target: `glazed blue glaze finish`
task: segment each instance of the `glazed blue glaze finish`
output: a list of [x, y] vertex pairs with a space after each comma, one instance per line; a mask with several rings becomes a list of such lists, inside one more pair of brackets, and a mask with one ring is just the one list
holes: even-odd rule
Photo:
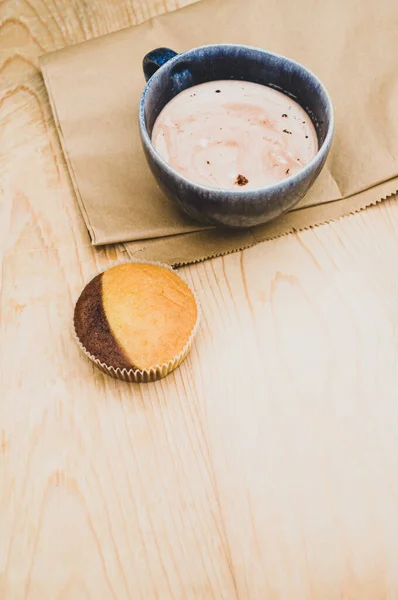
[[158, 48], [145, 55], [143, 62], [143, 68], [146, 81], [148, 81], [157, 70], [164, 64], [172, 58], [178, 54], [174, 51], [167, 48]]
[[[139, 114], [140, 131], [144, 152], [151, 170], [159, 185], [166, 195], [180, 206], [183, 211], [194, 219], [204, 224], [240, 228], [258, 225], [272, 220], [289, 210], [306, 194], [323, 168], [332, 141], [334, 125], [332, 104], [327, 92], [319, 80], [308, 70], [294, 61], [261, 49], [239, 45], [208, 45], [179, 54], [164, 48], [153, 51], [144, 58], [144, 72], [148, 82], [142, 95]], [[312, 161], [297, 173], [276, 184], [252, 190], [226, 190], [209, 187], [188, 180], [167, 164], [154, 148], [151, 142], [152, 129], [159, 113], [172, 98], [185, 89], [209, 81], [227, 79], [243, 80], [272, 87], [288, 95], [302, 106], [311, 118], [317, 133], [319, 149]]]

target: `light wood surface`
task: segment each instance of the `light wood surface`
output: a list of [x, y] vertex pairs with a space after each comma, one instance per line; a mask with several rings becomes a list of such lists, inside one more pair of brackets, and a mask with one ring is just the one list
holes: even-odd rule
[[180, 369], [159, 383], [135, 387], [103, 376], [80, 354], [71, 336], [71, 312], [84, 281], [111, 260], [123, 256], [123, 246], [94, 251], [90, 244], [67, 174], [36, 60], [41, 53], [124, 27], [176, 6], [174, 0], [1, 0], [0, 7], [0, 248], [2, 254], [0, 443], [0, 600], [106, 600], [111, 599], [390, 600], [398, 598], [398, 203], [393, 199], [351, 218], [257, 246], [251, 250], [183, 269], [183, 273], [198, 292], [203, 306], [203, 322], [193, 352]]

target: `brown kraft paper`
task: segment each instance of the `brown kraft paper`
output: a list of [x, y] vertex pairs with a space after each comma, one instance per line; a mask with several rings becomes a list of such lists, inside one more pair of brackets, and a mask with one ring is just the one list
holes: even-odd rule
[[[357, 211], [398, 191], [398, 55], [396, 48], [398, 21], [398, 4], [392, 0], [301, 0], [297, 2], [285, 0], [203, 0], [198, 3], [151, 20], [139, 26], [126, 29], [43, 56], [41, 66], [64, 153], [83, 216], [94, 246], [123, 241], [130, 256], [150, 260], [160, 260], [169, 264], [185, 264], [251, 246], [260, 241], [317, 225]], [[335, 136], [326, 166], [311, 190], [293, 210], [271, 223], [239, 232], [205, 228], [186, 217], [158, 188], [147, 166], [141, 146], [138, 125], [138, 107], [145, 81], [142, 70], [142, 58], [148, 51], [160, 46], [170, 47], [179, 52], [207, 43], [240, 43], [261, 47], [297, 60], [316, 74], [328, 89], [335, 109]]]

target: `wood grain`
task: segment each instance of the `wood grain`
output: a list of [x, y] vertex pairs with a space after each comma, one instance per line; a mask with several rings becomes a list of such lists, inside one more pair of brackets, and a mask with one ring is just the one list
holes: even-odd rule
[[0, 246], [2, 260], [0, 334], [0, 600], [160, 599], [349, 600], [392, 600], [398, 598], [398, 407], [398, 281], [398, 205], [394, 199], [347, 219], [181, 270], [202, 299], [203, 320], [194, 350], [180, 369], [159, 383], [134, 387], [105, 377], [82, 356], [72, 339], [71, 320], [74, 303], [85, 281], [124, 252], [122, 246], [93, 250], [79, 213], [62, 156], [37, 63], [40, 53], [124, 27], [176, 6], [175, 1], [47, 0], [0, 1]]

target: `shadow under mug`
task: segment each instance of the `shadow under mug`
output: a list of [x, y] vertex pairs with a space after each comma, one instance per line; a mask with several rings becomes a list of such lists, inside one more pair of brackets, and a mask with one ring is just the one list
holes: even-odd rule
[[[167, 48], [157, 48], [144, 57], [143, 68], [147, 83], [141, 98], [139, 113], [140, 134], [145, 155], [150, 168], [157, 182], [166, 195], [194, 220], [204, 224], [241, 228], [255, 226], [272, 220], [288, 211], [306, 194], [318, 176], [324, 165], [332, 142], [334, 123], [332, 103], [326, 90], [318, 78], [303, 66], [288, 58], [257, 48], [242, 45], [224, 44], [215, 44], [195, 48], [179, 54]], [[271, 87], [284, 93], [300, 104], [314, 124], [318, 140], [318, 152], [312, 160], [298, 172], [282, 181], [256, 189], [244, 190], [228, 190], [203, 185], [189, 180], [172, 168], [153, 147], [151, 137], [154, 124], [160, 112], [171, 99], [187, 88], [210, 81], [231, 79], [252, 82]]]

